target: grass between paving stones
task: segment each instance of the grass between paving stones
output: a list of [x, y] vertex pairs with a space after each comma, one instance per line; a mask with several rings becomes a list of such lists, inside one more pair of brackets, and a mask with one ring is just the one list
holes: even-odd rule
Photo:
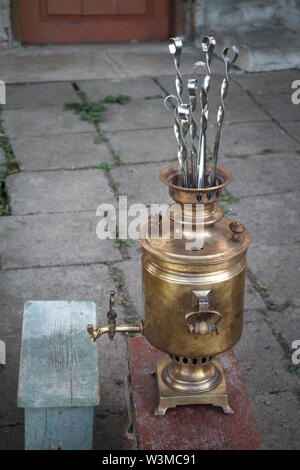
[[124, 323], [132, 324], [140, 319], [137, 315], [133, 315], [134, 311], [133, 303], [133, 299], [129, 297], [125, 289], [125, 283], [124, 276], [123, 272], [114, 265], [112, 261], [107, 263], [109, 273], [112, 278], [114, 282], [115, 287], [117, 291], [117, 298], [116, 303], [122, 306], [125, 310], [125, 315], [123, 318]]
[[223, 189], [221, 197], [221, 200], [229, 204], [238, 203], [239, 203], [240, 199], [233, 196], [228, 190], [224, 189]]
[[99, 124], [105, 120], [103, 113], [107, 110], [107, 106], [104, 104], [118, 103], [116, 104], [124, 105], [131, 101], [131, 97], [126, 95], [109, 95], [102, 99], [98, 101], [89, 101], [88, 97], [86, 93], [76, 88], [76, 92], [81, 101], [82, 102], [75, 102], [67, 103], [64, 107], [65, 110], [72, 110], [84, 120], [92, 124], [97, 125], [97, 132], [98, 134], [94, 141], [94, 144], [98, 144], [106, 140], [99, 125]]
[[237, 158], [243, 160], [247, 160], [251, 155], [256, 156], [263, 155], [267, 155], [275, 152], [274, 150], [269, 148], [266, 148], [255, 152], [251, 154], [235, 154], [227, 153], [223, 156], [226, 158]]
[[[11, 145], [9, 139], [5, 134], [1, 122], [0, 124], [0, 147], [3, 151], [6, 161], [1, 164], [0, 175], [0, 216], [9, 216], [11, 213], [9, 203], [9, 197], [7, 192], [6, 181], [6, 177], [12, 173], [16, 173], [20, 171], [19, 164], [20, 162], [16, 159]], [[0, 115], [3, 109], [0, 108]], [[1, 171], [3, 167], [4, 167], [4, 171]]]
[[111, 170], [112, 166], [112, 164], [106, 162], [102, 162], [101, 164], [95, 166], [95, 168], [101, 169], [105, 171], [107, 171]]
[[[103, 141], [107, 141], [103, 134], [99, 124], [104, 121], [103, 112], [108, 108], [103, 104], [112, 104], [110, 103], [125, 105], [131, 101], [131, 97], [126, 95], [108, 95], [104, 98], [98, 101], [89, 101], [87, 94], [74, 85], [77, 94], [81, 100], [81, 102], [77, 102], [67, 103], [64, 107], [65, 110], [72, 110], [84, 120], [96, 126], [98, 135], [94, 141], [95, 145]], [[123, 247], [131, 247], [135, 243], [131, 240], [120, 239], [118, 233], [117, 234], [116, 238], [110, 238], [117, 248], [121, 249]], [[118, 199], [120, 195], [117, 184], [112, 177], [108, 177], [110, 187], [113, 189], [115, 198]], [[108, 173], [112, 169], [113, 165], [107, 162], [103, 162], [94, 167], [100, 169]], [[114, 152], [110, 147], [114, 161], [117, 166], [121, 164], [120, 158], [123, 152], [122, 151]]]
[[296, 375], [300, 375], [300, 364], [294, 364], [292, 363], [288, 365], [288, 371], [292, 374]]
[[146, 96], [145, 95], [144, 100], [148, 100], [159, 99], [161, 99], [165, 97], [161, 94], [156, 94], [158, 95]]
[[117, 248], [125, 247], [132, 247], [134, 245], [134, 241], [133, 240], [125, 239], [120, 239], [119, 236], [118, 234], [116, 238], [109, 238], [110, 240], [114, 242], [114, 243]]
[[257, 283], [248, 289], [248, 293], [252, 293], [257, 292], [263, 294], [266, 300], [266, 303], [268, 310], [273, 311], [279, 312], [285, 310], [286, 306], [279, 303], [273, 300], [266, 298], [269, 294], [268, 293], [272, 290], [269, 286], [262, 284]]
[[249, 293], [254, 293], [255, 291], [260, 292], [264, 292], [271, 291], [271, 287], [270, 287], [266, 285], [261, 285], [257, 283], [258, 284], [255, 284], [250, 288], [248, 290]]

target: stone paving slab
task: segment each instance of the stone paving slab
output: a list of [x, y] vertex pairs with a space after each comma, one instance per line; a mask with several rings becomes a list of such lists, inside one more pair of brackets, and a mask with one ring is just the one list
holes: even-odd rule
[[105, 120], [101, 125], [102, 129], [106, 131], [118, 131], [135, 129], [160, 128], [169, 127], [170, 129], [173, 125], [173, 119], [163, 105], [163, 100], [156, 99], [158, 100], [135, 100], [123, 106], [118, 104], [111, 104], [105, 113]]
[[177, 157], [178, 145], [174, 135], [173, 129], [166, 128], [164, 129], [148, 129], [134, 130], [110, 133], [106, 134], [115, 152], [122, 151], [121, 159], [122, 163], [136, 163], [159, 162], [173, 159], [177, 162]]
[[10, 84], [7, 85], [7, 90], [6, 105], [3, 106], [4, 110], [19, 109], [27, 109], [48, 107], [55, 106], [60, 106], [62, 107], [67, 103], [74, 101], [80, 101], [73, 87], [71, 82], [51, 83], [23, 83], [14, 85]]
[[[270, 120], [265, 122], [254, 122], [250, 125], [247, 123], [241, 123], [223, 126], [220, 143], [220, 152], [219, 150], [220, 159], [224, 154], [239, 155], [262, 153], [265, 151], [271, 151], [272, 153], [283, 152], [288, 152], [300, 149], [299, 143], [291, 137], [275, 123]], [[210, 127], [207, 131], [207, 137], [208, 145], [213, 148], [215, 137], [215, 128]]]
[[105, 143], [95, 144], [93, 143], [97, 135], [95, 131], [75, 134], [66, 134], [50, 136], [11, 139], [11, 143], [16, 157], [20, 162], [21, 170], [28, 171], [34, 171], [64, 169], [73, 169], [84, 168], [97, 165], [103, 162], [113, 163], [113, 158], [110, 151]]
[[[300, 121], [295, 121], [293, 122], [283, 122], [282, 125], [294, 138], [300, 145]], [[300, 148], [298, 148], [298, 153], [300, 152]]]
[[[121, 69], [126, 70], [129, 76], [137, 76], [144, 75], [155, 76], [165, 74], [170, 74], [174, 72], [174, 63], [168, 48], [168, 41], [161, 41], [157, 47], [149, 48], [149, 44], [141, 44], [136, 47], [128, 48], [127, 52], [118, 51], [114, 50], [113, 57], [119, 65]], [[183, 72], [193, 70], [193, 66], [196, 61], [204, 60], [203, 52], [192, 46], [188, 45], [184, 45], [183, 54], [182, 52], [180, 70]], [[212, 64], [212, 73], [222, 73], [224, 69], [224, 63], [216, 55]]]
[[[283, 337], [287, 345], [292, 349], [292, 343], [296, 340], [300, 341], [300, 305], [297, 306], [293, 305], [287, 308], [283, 311], [278, 312], [272, 311], [269, 312], [269, 316], [272, 320], [276, 327]], [[270, 294], [270, 297], [277, 297], [276, 292]], [[298, 299], [291, 299], [292, 304]]]
[[1, 68], [6, 70], [3, 79], [8, 83], [15, 83], [51, 81], [61, 81], [81, 79], [100, 78], [109, 78], [113, 76], [114, 72], [111, 59], [107, 56], [107, 45], [59, 45], [35, 46], [30, 45], [22, 48], [13, 48], [2, 52], [0, 59]]
[[99, 240], [96, 235], [96, 228], [98, 221], [94, 211], [90, 212], [78, 212], [63, 214], [28, 216], [18, 216], [2, 217], [0, 228], [0, 236], [3, 240], [0, 249], [1, 268], [13, 268], [47, 266], [60, 266], [64, 265], [92, 263], [120, 260], [121, 256], [119, 251], [110, 240]]
[[[8, 358], [7, 365], [2, 371], [0, 385], [4, 383], [10, 386], [1, 392], [2, 399], [0, 423], [0, 436], [4, 438], [0, 442], [0, 448], [7, 449], [20, 449], [24, 447], [23, 425], [15, 426], [14, 431], [14, 441], [10, 440], [11, 428], [1, 428], [5, 423], [23, 422], [23, 410], [16, 407], [16, 401], [18, 374], [16, 372], [19, 366], [20, 342], [24, 301], [32, 299], [59, 300], [93, 300], [96, 304], [98, 322], [105, 322], [108, 305], [108, 294], [114, 284], [105, 265], [93, 265], [91, 266], [76, 266], [53, 268], [10, 270], [0, 271], [1, 315], [3, 319], [1, 331], [7, 344]], [[124, 386], [124, 372], [126, 368], [127, 347], [125, 337], [118, 336], [115, 342], [109, 342], [108, 338], [102, 338], [98, 346], [100, 350], [99, 360], [100, 372], [101, 402], [100, 406], [96, 408], [94, 435], [95, 435], [95, 448], [120, 448], [122, 436], [122, 430], [118, 423], [125, 407]], [[110, 391], [113, 387], [115, 399], [111, 400]], [[110, 374], [113, 368], [114, 375]], [[12, 332], [12, 322], [14, 327]]]
[[[278, 244], [287, 245], [295, 243], [299, 240], [300, 234], [300, 228], [298, 223], [299, 217], [299, 192], [293, 192], [289, 193], [272, 195], [241, 198], [239, 204], [231, 204], [230, 206], [236, 215], [234, 218], [243, 223], [250, 232], [252, 239], [252, 247], [250, 247], [251, 252], [260, 249], [260, 247], [277, 246]], [[253, 263], [251, 257], [249, 262]]]
[[252, 196], [256, 196], [260, 194], [270, 194], [278, 192], [278, 182], [280, 179], [280, 193], [299, 190], [300, 168], [300, 156], [295, 153], [268, 154], [262, 155], [252, 155], [245, 160], [238, 158], [228, 158], [224, 157], [220, 159], [220, 165], [231, 171], [233, 179], [227, 189], [237, 197]]
[[118, 184], [118, 190], [121, 195], [126, 195], [128, 198], [128, 204], [137, 203], [142, 203], [148, 205], [155, 203], [169, 203], [173, 200], [169, 197], [168, 186], [160, 182], [159, 175], [161, 170], [170, 164], [174, 163], [174, 161], [170, 161], [168, 162], [164, 162], [125, 166], [117, 167], [111, 171], [112, 177]]
[[240, 371], [246, 387], [249, 396], [253, 398], [258, 394], [265, 392], [284, 391], [295, 391], [299, 389], [300, 377], [292, 374], [288, 370], [288, 366], [290, 362], [285, 356], [284, 352], [261, 316], [255, 314], [245, 322], [241, 340], [233, 347], [239, 364]]
[[6, 165], [7, 161], [5, 155], [5, 154], [2, 148], [0, 148], [0, 174], [4, 173], [6, 170]]
[[[94, 79], [105, 79], [119, 77], [127, 78], [132, 76], [159, 75], [165, 72], [170, 74], [174, 69], [173, 62], [168, 50], [168, 41], [159, 41], [155, 42], [120, 43], [104, 44], [56, 45], [41, 46], [37, 45], [29, 45], [24, 48], [13, 48], [2, 52], [0, 58], [0, 66], [3, 71], [2, 78], [7, 83], [15, 83], [48, 81], [66, 81]], [[203, 58], [202, 53], [193, 46], [186, 45], [182, 57], [182, 69], [191, 69], [194, 62]], [[223, 71], [223, 62], [216, 57], [214, 64], [214, 71]]]
[[[225, 112], [224, 123], [238, 123], [247, 122], [270, 121], [270, 117], [254, 102], [252, 98], [245, 93], [233, 93], [229, 90], [225, 102], [226, 111]], [[216, 122], [217, 112], [221, 102], [219, 95], [215, 94], [209, 98], [209, 125], [214, 125]]]
[[[6, 427], [0, 429], [0, 450], [24, 450], [24, 436], [23, 429], [23, 420], [20, 425], [15, 425]], [[13, 428], [13, 433], [12, 430], [12, 426]]]
[[110, 95], [128, 95], [132, 100], [137, 99], [143, 99], [148, 96], [154, 96], [162, 93], [161, 89], [151, 77], [133, 77], [131, 78], [115, 78], [104, 80], [98, 80], [78, 81], [76, 82], [80, 89], [87, 94], [90, 101], [98, 101]]
[[4, 120], [3, 125], [6, 134], [10, 139], [18, 138], [55, 135], [74, 134], [85, 132], [91, 132], [92, 126], [87, 122], [81, 119], [71, 111], [66, 111], [61, 108], [63, 107], [48, 107], [29, 110], [24, 109], [5, 111], [2, 114]]
[[251, 397], [252, 405], [255, 412], [255, 418], [263, 440], [265, 450], [299, 450], [299, 428], [298, 424], [300, 419], [299, 412], [299, 399], [296, 393], [288, 392], [279, 393], [270, 391], [270, 392], [258, 393]]
[[[280, 304], [290, 303], [298, 307], [300, 306], [299, 278], [300, 272], [300, 261], [299, 238], [295, 240], [295, 243], [287, 243], [286, 237], [284, 237], [281, 245], [279, 239], [277, 246], [274, 239], [272, 243], [258, 243], [249, 249], [248, 255], [249, 265], [260, 284], [265, 284], [272, 289], [267, 293], [270, 300], [274, 300]], [[274, 312], [270, 312], [271, 317]], [[274, 232], [276, 230], [273, 225]]]
[[292, 82], [299, 79], [299, 70], [295, 69], [290, 70], [276, 71], [265, 73], [261, 73], [235, 74], [232, 80], [240, 84], [244, 90], [248, 90], [252, 95], [271, 95], [286, 94], [291, 95], [293, 90], [291, 87]]
[[26, 215], [53, 213], [68, 213], [76, 211], [91, 211], [95, 214], [97, 208], [102, 202], [115, 204], [115, 200], [112, 189], [109, 186], [103, 170], [97, 169], [90, 170], [70, 171], [63, 171], [25, 172], [11, 175], [7, 177], [7, 186], [10, 198], [10, 206], [13, 215]]
[[273, 118], [280, 122], [289, 121], [300, 121], [300, 106], [292, 103], [291, 96], [284, 94], [276, 94], [276, 96], [271, 95], [267, 96], [257, 96], [256, 99], [259, 104], [272, 115]]

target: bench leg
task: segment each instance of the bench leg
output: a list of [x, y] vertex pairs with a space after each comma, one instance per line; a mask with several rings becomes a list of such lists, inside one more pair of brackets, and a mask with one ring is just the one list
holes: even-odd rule
[[25, 450], [92, 450], [93, 432], [94, 406], [89, 407], [33, 408], [25, 408]]

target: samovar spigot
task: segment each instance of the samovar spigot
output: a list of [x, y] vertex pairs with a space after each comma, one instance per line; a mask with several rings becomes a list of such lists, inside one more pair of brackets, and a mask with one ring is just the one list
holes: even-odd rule
[[87, 331], [91, 336], [91, 341], [95, 342], [99, 337], [106, 333], [107, 333], [110, 339], [113, 340], [116, 333], [139, 333], [143, 334], [143, 322], [141, 321], [135, 324], [117, 324], [116, 322], [117, 314], [115, 310], [115, 290], [110, 290], [109, 310], [107, 316], [108, 321], [106, 325], [99, 325], [95, 330], [93, 325], [89, 324], [87, 327]]

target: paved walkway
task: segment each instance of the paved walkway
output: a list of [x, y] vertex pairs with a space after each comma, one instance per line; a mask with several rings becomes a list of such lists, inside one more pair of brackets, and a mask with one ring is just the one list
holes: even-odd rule
[[[112, 241], [98, 241], [95, 232], [97, 223], [96, 208], [102, 202], [117, 203], [116, 195], [128, 195], [129, 202], [160, 203], [169, 201], [167, 189], [159, 181], [158, 172], [176, 157], [176, 148], [171, 119], [160, 98], [144, 99], [175, 91], [172, 61], [161, 44], [131, 45], [26, 48], [0, 54], [0, 64], [6, 61], [6, 80], [27, 83], [9, 84], [7, 103], [2, 114], [4, 131], [10, 140], [21, 171], [6, 178], [12, 215], [0, 218], [1, 254], [0, 288], [1, 302], [0, 338], [7, 342], [7, 367], [0, 369], [0, 449], [23, 449], [23, 411], [16, 408], [16, 397], [23, 305], [26, 300], [92, 300], [96, 302], [99, 321], [104, 320], [107, 313], [109, 289], [117, 288], [119, 319], [137, 317], [141, 312], [140, 253], [138, 243], [120, 248]], [[233, 179], [223, 208], [248, 227], [252, 235], [247, 281], [245, 327], [243, 336], [235, 350], [265, 448], [296, 449], [299, 445], [299, 376], [289, 372], [291, 342], [300, 338], [299, 249], [300, 107], [291, 103], [291, 82], [299, 77], [299, 70], [253, 75], [232, 71], [221, 148], [221, 164], [232, 171]], [[95, 449], [121, 449], [122, 425], [125, 411], [124, 388], [127, 348], [126, 337], [118, 335], [113, 343], [104, 337], [100, 340], [101, 406], [96, 410]], [[124, 105], [108, 103], [101, 126], [107, 140], [96, 145], [97, 129], [70, 110], [63, 110], [65, 103], [80, 100], [74, 88], [85, 92], [90, 100], [99, 100], [107, 95], [130, 94], [131, 102]], [[197, 50], [188, 47], [184, 62], [189, 66], [200, 57]], [[216, 82], [222, 80], [222, 61], [215, 60]], [[218, 87], [212, 85], [211, 107], [218, 105]], [[209, 128], [209, 144], [211, 149], [214, 130]], [[107, 171], [96, 167], [104, 163]]]

